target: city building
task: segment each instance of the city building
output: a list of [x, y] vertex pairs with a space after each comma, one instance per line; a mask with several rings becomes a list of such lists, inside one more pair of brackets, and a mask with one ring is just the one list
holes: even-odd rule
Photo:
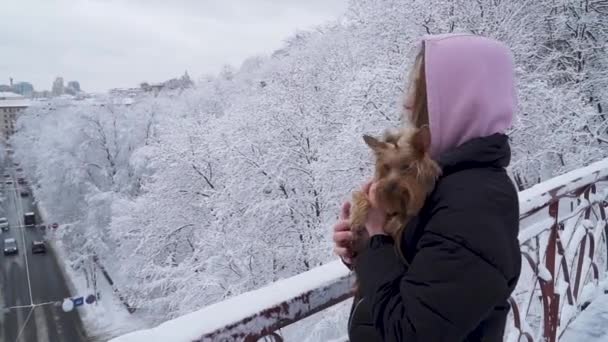
[[69, 81], [67, 85], [67, 88], [72, 90], [73, 92], [77, 92], [76, 93], [81, 91], [80, 85], [78, 81]]
[[64, 85], [64, 81], [62, 77], [57, 77], [53, 83], [51, 92], [53, 96], [59, 96], [65, 93]]
[[0, 92], [0, 127], [1, 137], [5, 142], [14, 132], [16, 119], [19, 113], [26, 109], [30, 104], [28, 99], [18, 94], [10, 92]]
[[26, 97], [32, 97], [32, 96], [34, 92], [34, 88], [32, 84], [28, 82], [18, 82], [12, 85], [12, 92], [22, 95]]

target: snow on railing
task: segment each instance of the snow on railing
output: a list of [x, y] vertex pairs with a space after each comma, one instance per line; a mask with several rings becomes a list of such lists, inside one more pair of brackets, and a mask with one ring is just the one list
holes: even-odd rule
[[[599, 290], [599, 281], [605, 276], [608, 262], [606, 211], [608, 192], [608, 158], [591, 165], [552, 179], [519, 193], [520, 209], [520, 239], [523, 263], [521, 276], [517, 287], [509, 301], [512, 307], [505, 336], [507, 341], [541, 341], [556, 342], [568, 324], [593, 298]], [[257, 341], [264, 337], [282, 342], [279, 330], [351, 297], [353, 274], [337, 260], [309, 271], [206, 307], [200, 310], [166, 322], [151, 329], [138, 331], [116, 338], [111, 342], [162, 341]]]
[[606, 213], [608, 205], [608, 158], [601, 161], [544, 182], [520, 193], [520, 223], [521, 231], [519, 235], [522, 257], [522, 274], [518, 285], [509, 301], [512, 309], [509, 317], [507, 341], [557, 341], [568, 325], [590, 302], [601, 291], [600, 282], [606, 275], [608, 264], [607, 231]]

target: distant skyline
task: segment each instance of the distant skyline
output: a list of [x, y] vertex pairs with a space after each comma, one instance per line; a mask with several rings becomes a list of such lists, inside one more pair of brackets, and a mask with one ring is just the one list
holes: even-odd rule
[[11, 76], [15, 82], [25, 81], [32, 83], [36, 90], [50, 90], [56, 77], [61, 76], [66, 81], [77, 80], [85, 92], [102, 92], [114, 87], [136, 87], [141, 82], [160, 82], [182, 75], [186, 69], [194, 80], [207, 73], [216, 74], [225, 63], [237, 67], [249, 56], [270, 53], [281, 46], [284, 40], [300, 29], [308, 29], [336, 18], [346, 10], [347, 0], [224, 0], [220, 2], [205, 0], [73, 0], [20, 0], [3, 3], [0, 13], [0, 84], [8, 84]]

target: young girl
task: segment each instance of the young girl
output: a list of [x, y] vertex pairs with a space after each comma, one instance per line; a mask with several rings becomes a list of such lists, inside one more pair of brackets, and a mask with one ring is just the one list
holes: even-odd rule
[[361, 255], [353, 256], [349, 248], [352, 237], [348, 228], [349, 202], [343, 205], [340, 220], [334, 227], [335, 251], [349, 267], [353, 257], [357, 259], [355, 270], [361, 295], [354, 300], [348, 327], [350, 341], [467, 341], [502, 342], [509, 306], [507, 301], [517, 283], [522, 267], [518, 240], [519, 222], [519, 208], [517, 191], [505, 170], [510, 161], [511, 154], [506, 130], [511, 126], [515, 108], [514, 67], [510, 50], [503, 44], [491, 39], [467, 34], [425, 36], [414, 69], [412, 83], [404, 105], [412, 124], [418, 127], [429, 125], [431, 133], [431, 156], [442, 167], [442, 174], [419, 215], [408, 223], [402, 235], [400, 246], [404, 261], [394, 249], [395, 241], [383, 232], [386, 214], [375, 202], [375, 184], [369, 182], [364, 188], [373, 206], [365, 226], [371, 238], [368, 247]]

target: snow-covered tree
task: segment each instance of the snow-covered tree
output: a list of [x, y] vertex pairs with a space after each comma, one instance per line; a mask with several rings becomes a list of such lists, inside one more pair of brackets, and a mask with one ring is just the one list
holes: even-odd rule
[[350, 0], [348, 12], [337, 21], [307, 32], [297, 32], [270, 56], [252, 56], [239, 67], [227, 66], [216, 76], [204, 76], [192, 87], [161, 92], [156, 96], [142, 96], [126, 107], [111, 97], [71, 102], [59, 98], [36, 104], [18, 119], [18, 131], [11, 141], [32, 185], [36, 199], [46, 208], [53, 221], [71, 224], [57, 233], [73, 266], [85, 270], [94, 256], [104, 264], [130, 303], [146, 312], [151, 322], [158, 322], [316, 266], [332, 258], [330, 232], [341, 202], [349, 198], [351, 191], [372, 174], [372, 157], [361, 136], [401, 124], [400, 104], [420, 37], [426, 33], [469, 32], [496, 37], [511, 46], [517, 67], [519, 106], [517, 123], [512, 131], [513, 162], [509, 170], [521, 189], [607, 156], [608, 122], [605, 117], [608, 59], [606, 52], [606, 7], [603, 1], [541, 0], [386, 0]]

